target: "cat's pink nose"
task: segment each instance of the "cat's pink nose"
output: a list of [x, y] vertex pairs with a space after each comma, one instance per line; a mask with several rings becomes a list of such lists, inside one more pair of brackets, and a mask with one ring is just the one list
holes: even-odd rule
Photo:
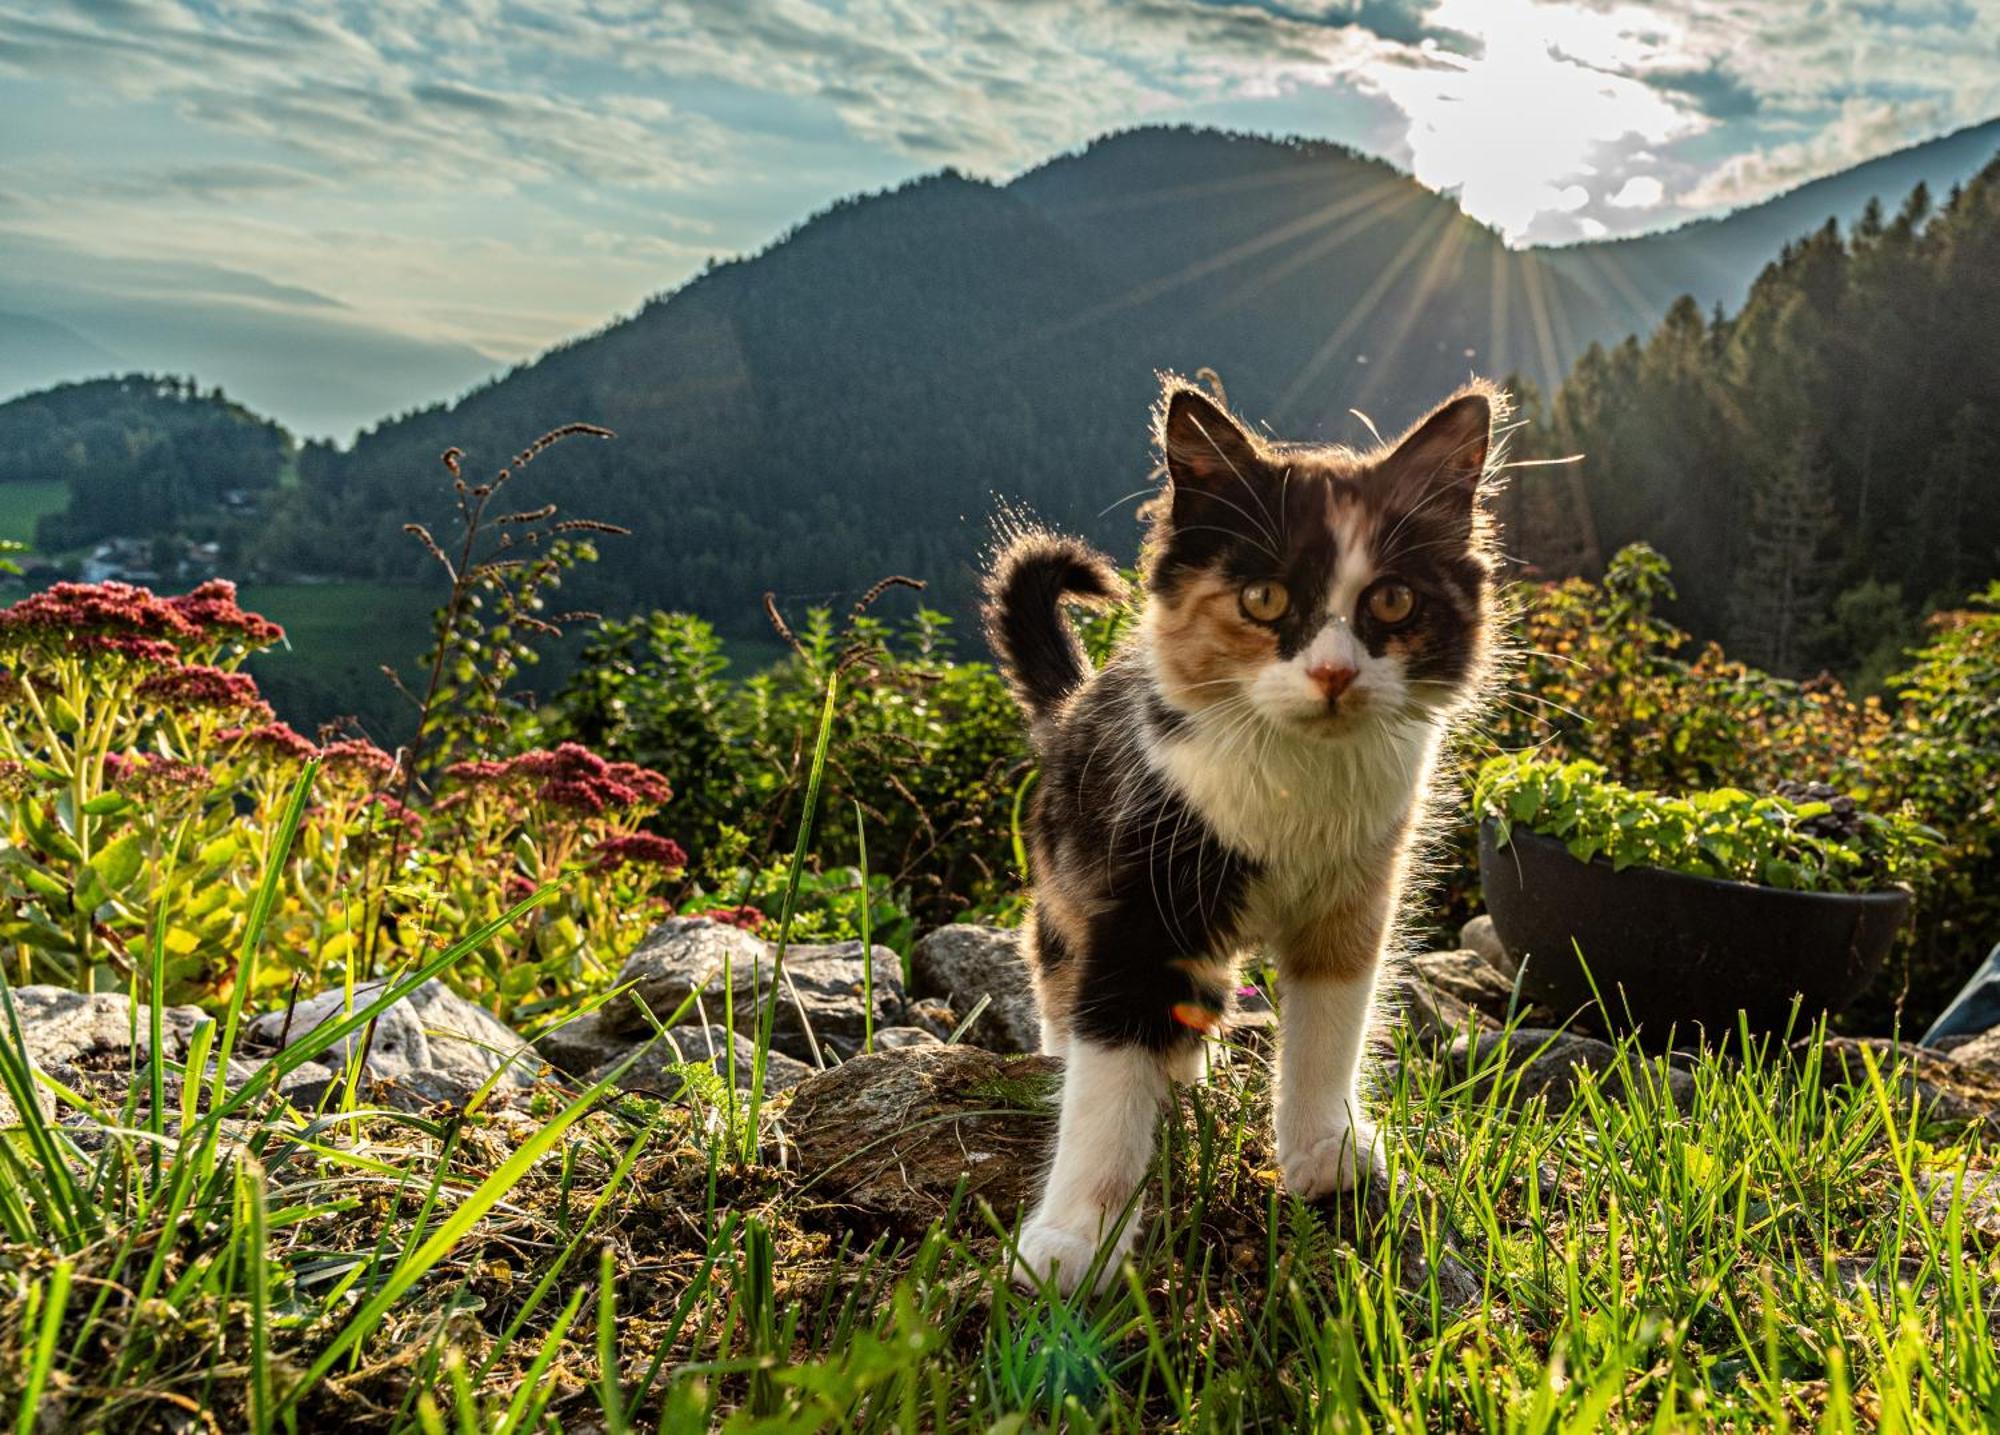
[[1321, 689], [1329, 703], [1336, 701], [1348, 687], [1356, 676], [1355, 668], [1330, 664], [1321, 664], [1308, 669], [1307, 676]]

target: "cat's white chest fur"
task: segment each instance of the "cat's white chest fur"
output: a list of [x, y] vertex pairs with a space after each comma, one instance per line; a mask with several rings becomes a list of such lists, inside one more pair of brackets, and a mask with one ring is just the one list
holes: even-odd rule
[[1225, 844], [1256, 863], [1260, 872], [1251, 903], [1253, 914], [1282, 920], [1304, 908], [1340, 902], [1354, 890], [1387, 880], [1381, 867], [1425, 788], [1440, 744], [1440, 730], [1430, 722], [1366, 723], [1349, 733], [1327, 738], [1274, 731], [1248, 745], [1198, 716], [1179, 736], [1157, 742], [1151, 755], [1158, 769]]

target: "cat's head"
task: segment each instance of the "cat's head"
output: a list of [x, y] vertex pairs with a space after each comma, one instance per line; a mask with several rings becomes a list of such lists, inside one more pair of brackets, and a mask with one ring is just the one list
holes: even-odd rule
[[1144, 630], [1165, 699], [1183, 712], [1228, 708], [1297, 731], [1335, 736], [1368, 722], [1443, 716], [1476, 690], [1487, 668], [1494, 599], [1491, 523], [1482, 501], [1495, 416], [1504, 414], [1504, 395], [1477, 382], [1438, 406], [1397, 441], [1368, 452], [1276, 444], [1256, 436], [1201, 391], [1170, 378], [1155, 418], [1165, 469], [1165, 489], [1150, 506]]

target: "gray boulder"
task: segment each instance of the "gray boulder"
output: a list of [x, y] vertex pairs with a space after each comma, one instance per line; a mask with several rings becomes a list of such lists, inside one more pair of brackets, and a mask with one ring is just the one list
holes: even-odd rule
[[[706, 1063], [727, 1082], [732, 1041], [727, 1027], [716, 1025], [707, 1027], [686, 1026], [674, 1028], [642, 1053], [616, 1080], [620, 1090], [671, 1100], [681, 1091], [683, 1080], [673, 1067]], [[792, 1089], [812, 1072], [809, 1066], [775, 1049], [766, 1054], [765, 1093], [769, 1094]], [[755, 1043], [741, 1030], [733, 1038], [736, 1086], [746, 1089], [751, 1085], [755, 1059]], [[592, 1083], [610, 1077], [629, 1052], [608, 1060], [587, 1075]]]
[[[433, 978], [379, 1016], [367, 1052], [364, 1076], [383, 1085], [381, 1096], [406, 1109], [438, 1102], [463, 1102], [499, 1071], [498, 1089], [518, 1089], [532, 1086], [541, 1061], [519, 1036], [491, 1015]], [[249, 1023], [250, 1039], [274, 1050], [294, 1046], [319, 1026], [341, 1020], [349, 1009], [340, 990], [333, 990], [299, 1003], [289, 1014], [282, 1010], [264, 1014]], [[343, 1067], [368, 1038], [365, 1025], [336, 1043], [323, 1055], [328, 1066]], [[364, 1006], [379, 994], [385, 983], [373, 981], [356, 985], [353, 1008]]]
[[912, 951], [912, 980], [916, 994], [943, 1000], [962, 1017], [972, 1011], [982, 996], [991, 998], [986, 1008], [960, 1040], [968, 1044], [1002, 1052], [1034, 1052], [1040, 1045], [1040, 1018], [1026, 960], [1019, 950], [1017, 931], [970, 924], [956, 924], [936, 929], [918, 941]]
[[1518, 972], [1518, 965], [1506, 951], [1500, 940], [1490, 914], [1481, 913], [1464, 923], [1460, 930], [1460, 948], [1474, 952], [1511, 982]]
[[[721, 1016], [726, 971], [741, 1026], [762, 996], [774, 970], [775, 948], [743, 929], [701, 918], [673, 918], [655, 928], [624, 963], [618, 982], [632, 984], [628, 996], [601, 1007], [601, 1028], [606, 1034], [642, 1039], [653, 1033], [645, 1011], [661, 1022], [668, 1022], [696, 992], [701, 996], [699, 1011], [691, 1004], [681, 1021], [718, 1020]], [[822, 1047], [842, 1056], [859, 1049], [866, 1024], [864, 976], [868, 973], [859, 941], [827, 945], [797, 945], [786, 950], [773, 1046], [803, 1060], [813, 1055], [807, 1027]], [[903, 1017], [904, 997], [899, 961], [891, 950], [878, 945], [872, 951], [874, 1018], [878, 1027], [896, 1024]]]

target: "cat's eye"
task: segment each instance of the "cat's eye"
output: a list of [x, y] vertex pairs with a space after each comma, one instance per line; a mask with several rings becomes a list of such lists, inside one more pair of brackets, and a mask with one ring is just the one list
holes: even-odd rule
[[1383, 625], [1393, 627], [1408, 621], [1415, 611], [1416, 595], [1407, 584], [1391, 581], [1378, 584], [1369, 591], [1366, 600], [1369, 616]]
[[1280, 582], [1260, 581], [1245, 586], [1240, 593], [1241, 606], [1246, 615], [1257, 621], [1266, 623], [1275, 622], [1287, 612], [1290, 602], [1288, 590]]

